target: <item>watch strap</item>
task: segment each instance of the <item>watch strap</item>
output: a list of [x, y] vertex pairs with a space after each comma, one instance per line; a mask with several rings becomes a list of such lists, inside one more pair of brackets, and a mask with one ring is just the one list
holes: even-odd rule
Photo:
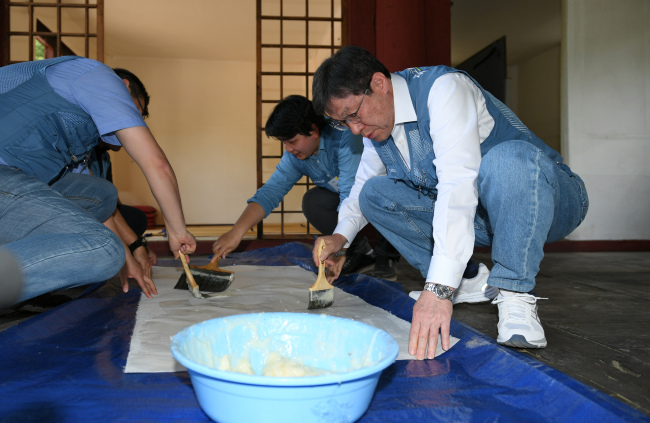
[[145, 238], [141, 236], [128, 246], [131, 253], [132, 253], [138, 248], [142, 246], [146, 247], [147, 246], [147, 242]]
[[453, 297], [454, 291], [450, 286], [434, 283], [426, 282], [424, 288], [424, 289], [433, 293], [440, 299], [445, 300], [449, 300]]

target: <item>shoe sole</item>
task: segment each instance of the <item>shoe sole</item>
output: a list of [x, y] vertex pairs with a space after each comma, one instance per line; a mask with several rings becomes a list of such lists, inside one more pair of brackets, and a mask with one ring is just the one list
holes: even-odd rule
[[481, 303], [490, 301], [495, 298], [498, 294], [499, 290], [497, 287], [488, 286], [486, 290], [484, 291], [477, 292], [461, 295], [452, 299], [452, 304], [471, 303]]
[[505, 341], [499, 340], [497, 337], [497, 343], [505, 346], [519, 348], [533, 348], [538, 349], [547, 347], [547, 342], [545, 338], [538, 340], [529, 342], [523, 335], [513, 335], [509, 340]]

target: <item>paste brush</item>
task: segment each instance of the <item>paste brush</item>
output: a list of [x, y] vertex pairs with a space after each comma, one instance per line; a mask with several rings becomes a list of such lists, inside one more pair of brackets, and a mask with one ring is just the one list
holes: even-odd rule
[[188, 288], [188, 275], [185, 273], [189, 272], [196, 282], [200, 290], [204, 292], [221, 292], [226, 290], [230, 285], [234, 277], [234, 273], [219, 268], [218, 265], [218, 257], [216, 262], [212, 262], [205, 266], [188, 266], [188, 271], [182, 274], [174, 288], [183, 290]]
[[[324, 264], [322, 260], [319, 265], [318, 275], [316, 281], [309, 289], [309, 300], [308, 309], [319, 309], [328, 307], [332, 305], [334, 301], [334, 291], [333, 286], [329, 284], [325, 275]], [[319, 247], [319, 257], [325, 246], [324, 240], [321, 239]]]

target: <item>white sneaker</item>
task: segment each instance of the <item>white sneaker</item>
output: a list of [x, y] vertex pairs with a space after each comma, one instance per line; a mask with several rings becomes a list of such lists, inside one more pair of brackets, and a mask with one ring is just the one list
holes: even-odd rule
[[422, 292], [423, 291], [411, 291], [409, 294], [410, 297], [417, 301], [419, 298]]
[[469, 303], [478, 303], [490, 301], [497, 296], [499, 289], [488, 285], [487, 282], [490, 272], [486, 265], [480, 262], [478, 273], [474, 278], [468, 279], [462, 279], [459, 287], [455, 290], [454, 295], [452, 300], [452, 304]]
[[[497, 296], [499, 289], [495, 287], [488, 286], [487, 282], [490, 272], [488, 267], [481, 263], [479, 265], [479, 270], [476, 276], [470, 279], [462, 279], [460, 285], [455, 291], [452, 300], [452, 304], [467, 303], [478, 303], [490, 301]], [[422, 291], [412, 291], [408, 295], [417, 301]]]
[[537, 314], [537, 306], [536, 301], [541, 298], [528, 294], [504, 290], [500, 290], [498, 297], [491, 303], [498, 304], [499, 313], [498, 332], [497, 343], [508, 346], [519, 348], [542, 348], [546, 347], [547, 343], [542, 325]]

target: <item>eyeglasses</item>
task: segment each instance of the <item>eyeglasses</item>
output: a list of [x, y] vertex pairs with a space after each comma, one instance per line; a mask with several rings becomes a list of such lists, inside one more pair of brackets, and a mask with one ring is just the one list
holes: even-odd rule
[[331, 119], [336, 126], [344, 128], [349, 128], [350, 123], [356, 124], [361, 122], [361, 118], [357, 114], [359, 111], [370, 87], [368, 87], [364, 92], [362, 99], [357, 109], [354, 113], [350, 114], [343, 120]]

